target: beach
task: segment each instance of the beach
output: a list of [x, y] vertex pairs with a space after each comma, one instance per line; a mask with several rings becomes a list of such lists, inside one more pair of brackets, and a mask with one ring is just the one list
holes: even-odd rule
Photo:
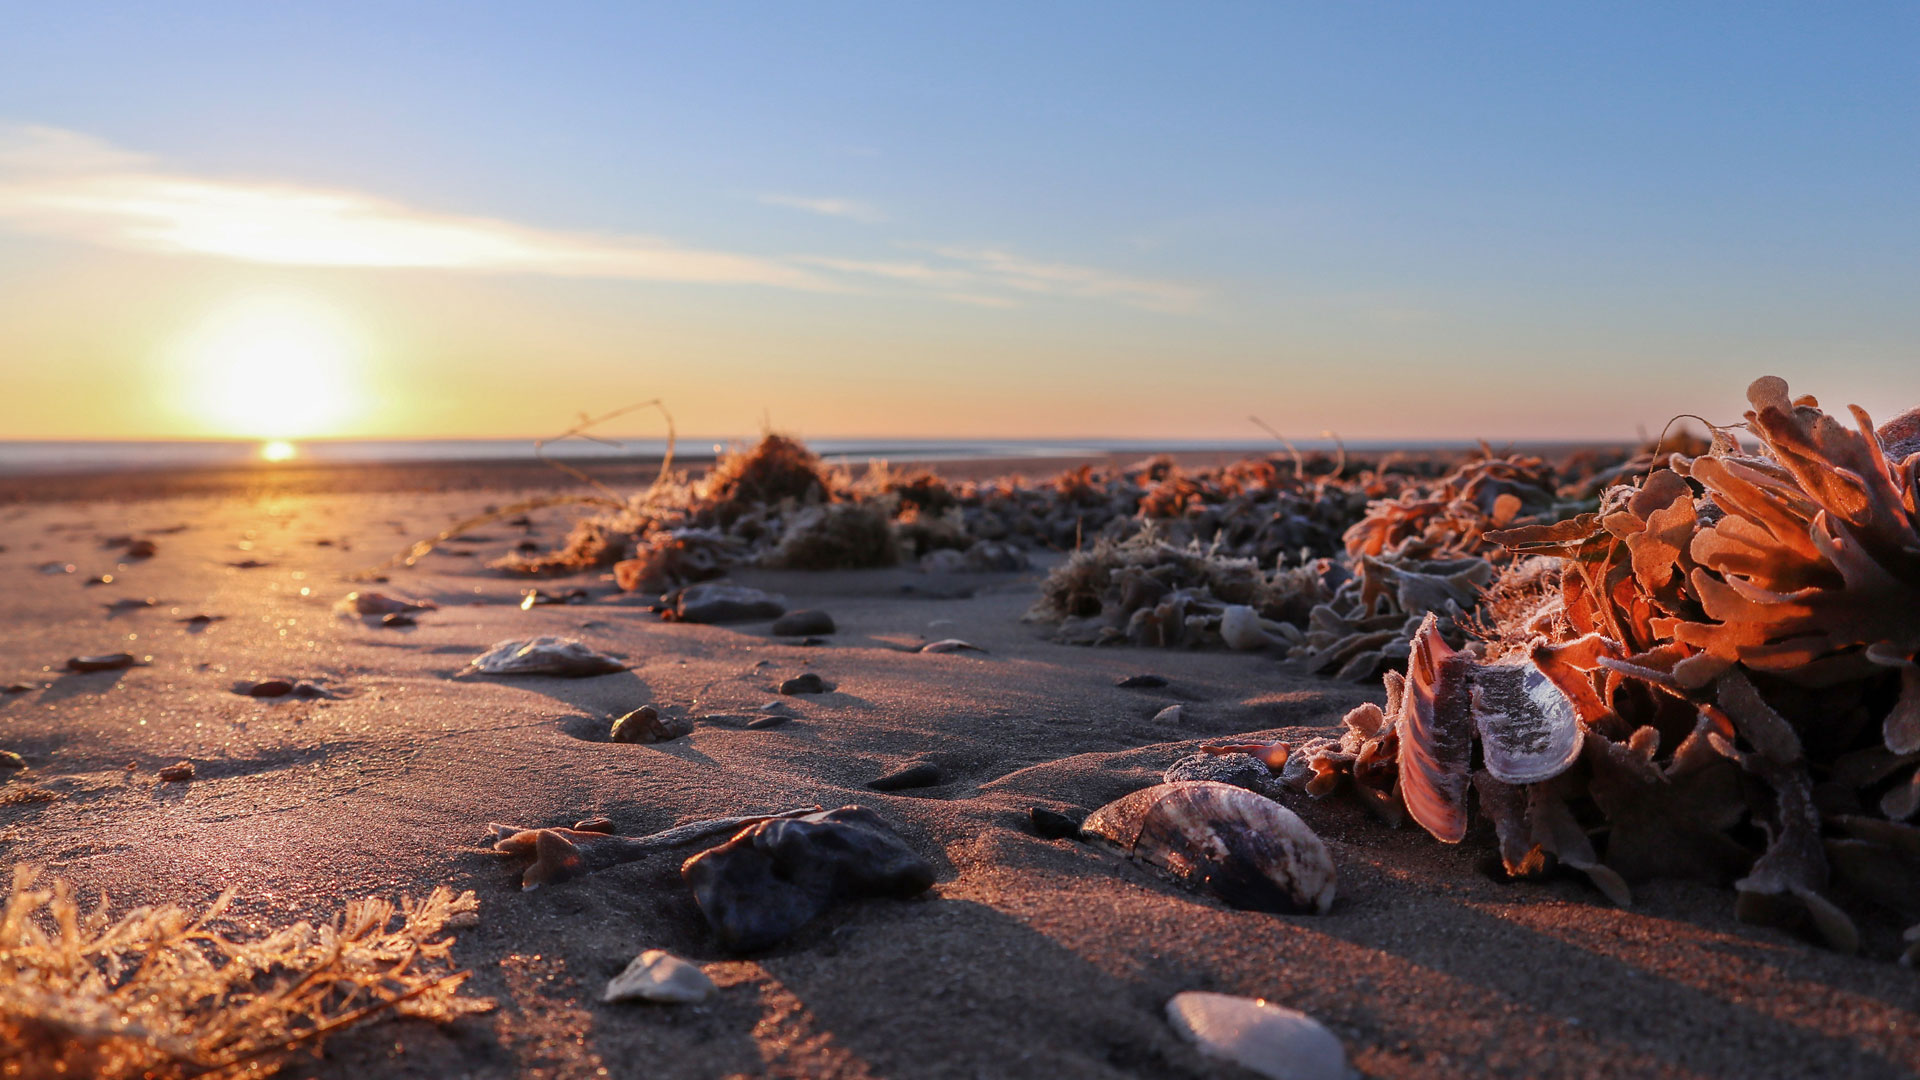
[[[1262, 998], [1309, 1013], [1335, 1032], [1364, 1076], [1895, 1077], [1920, 1071], [1920, 991], [1898, 955], [1899, 924], [1862, 919], [1862, 956], [1840, 956], [1797, 934], [1738, 923], [1727, 888], [1666, 880], [1636, 886], [1631, 909], [1614, 908], [1579, 875], [1504, 884], [1483, 871], [1494, 841], [1482, 822], [1457, 846], [1377, 822], [1353, 799], [1281, 795], [1332, 851], [1339, 896], [1324, 916], [1236, 911], [1086, 842], [1035, 835], [1032, 807], [1082, 814], [1148, 784], [1206, 740], [1334, 734], [1342, 715], [1383, 689], [1300, 674], [1264, 654], [1060, 645], [1023, 619], [1058, 551], [1010, 573], [736, 570], [728, 578], [830, 613], [839, 629], [814, 646], [770, 635], [766, 622], [713, 626], [667, 623], [600, 572], [529, 582], [485, 568], [524, 540], [557, 545], [572, 521], [565, 507], [482, 527], [373, 586], [351, 576], [455, 522], [556, 486], [543, 466], [448, 465], [8, 479], [0, 522], [0, 683], [28, 687], [0, 698], [0, 744], [28, 762], [0, 781], [0, 863], [34, 865], [116, 905], [203, 905], [229, 889], [242, 925], [331, 919], [348, 897], [474, 890], [479, 923], [458, 932], [453, 957], [496, 1010], [444, 1026], [390, 1019], [341, 1033], [285, 1074], [318, 1077], [1231, 1077], [1172, 1031], [1162, 1010], [1172, 994], [1199, 989]], [[774, 949], [739, 956], [718, 946], [668, 854], [524, 893], [520, 861], [490, 850], [489, 822], [550, 828], [604, 815], [623, 834], [808, 805], [869, 807], [936, 868], [936, 885], [918, 898], [841, 905]], [[460, 673], [495, 642], [547, 634], [575, 638], [631, 667], [594, 678], [493, 678]], [[720, 991], [699, 1005], [602, 1004], [604, 982], [649, 947], [701, 963]], [[693, 720], [692, 735], [652, 746], [607, 742], [608, 723], [644, 703]], [[411, 627], [338, 615], [341, 597], [367, 587], [435, 602]], [[264, 678], [309, 679], [338, 696], [308, 701], [254, 699], [233, 687]], [[883, 794], [867, 782], [916, 762], [938, 767], [935, 785]], [[130, 670], [67, 673], [67, 658], [123, 651], [141, 658]], [[523, 590], [585, 588], [586, 602], [521, 608]], [[781, 695], [780, 682], [811, 671], [835, 685], [821, 695]], [[134, 561], [109, 540], [151, 537], [157, 554]], [[919, 644], [951, 637], [979, 650], [920, 654]], [[941, 465], [951, 475], [988, 476], [997, 462]], [[195, 778], [162, 783], [156, 771], [184, 759]], [[639, 464], [607, 475], [623, 489], [646, 481]], [[749, 729], [772, 701], [792, 720]], [[1164, 688], [1117, 687], [1143, 672], [1164, 677]], [[1035, 475], [1068, 462], [1022, 464]]]

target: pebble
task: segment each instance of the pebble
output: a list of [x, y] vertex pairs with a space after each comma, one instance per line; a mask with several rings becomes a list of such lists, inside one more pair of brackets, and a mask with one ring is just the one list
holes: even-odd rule
[[675, 621], [707, 624], [777, 619], [786, 612], [784, 600], [758, 589], [721, 583], [703, 583], [687, 586], [679, 594], [672, 614]]
[[31, 692], [34, 688], [31, 684], [23, 683], [15, 683], [5, 686], [0, 692], [12, 694]]
[[182, 782], [194, 779], [196, 771], [193, 762], [183, 760], [173, 765], [161, 768], [158, 772], [159, 779], [164, 782]]
[[294, 685], [291, 681], [283, 679], [269, 679], [256, 682], [246, 687], [244, 691], [248, 696], [264, 698], [285, 696], [293, 691]]
[[153, 557], [157, 552], [158, 548], [156, 542], [150, 539], [141, 538], [133, 540], [126, 545], [125, 556], [130, 559], [144, 559]]
[[1156, 713], [1152, 719], [1156, 722], [1174, 724], [1180, 723], [1183, 717], [1183, 709], [1181, 705], [1176, 704], [1167, 706]]
[[1161, 676], [1153, 674], [1136, 674], [1118, 680], [1115, 685], [1120, 688], [1141, 689], [1161, 688], [1168, 685], [1168, 680]]
[[610, 834], [615, 832], [614, 824], [610, 818], [599, 816], [578, 821], [572, 827], [574, 831]]
[[408, 627], [417, 625], [417, 619], [411, 613], [401, 612], [396, 612], [382, 616], [380, 622], [382, 626], [391, 627]]
[[717, 986], [697, 965], [662, 950], [652, 949], [643, 952], [633, 959], [622, 972], [608, 983], [602, 998], [603, 1002], [642, 1001], [672, 1004], [695, 1003], [706, 999], [716, 992]]
[[919, 762], [885, 774], [869, 782], [866, 786], [875, 791], [890, 791], [935, 786], [943, 781], [943, 773], [939, 766], [930, 762]]
[[1345, 1050], [1337, 1036], [1307, 1014], [1262, 1000], [1209, 992], [1189, 991], [1174, 995], [1165, 1008], [1172, 1028], [1207, 1055], [1227, 1061], [1271, 1080], [1343, 1080], [1350, 1076]]
[[76, 672], [96, 672], [125, 669], [133, 666], [135, 659], [132, 655], [124, 653], [116, 653], [70, 658], [66, 663], [67, 668]]
[[1029, 812], [1031, 823], [1036, 834], [1046, 839], [1058, 839], [1074, 837], [1080, 833], [1080, 822], [1069, 815], [1041, 807], [1032, 807]]
[[777, 727], [789, 722], [793, 717], [783, 714], [772, 714], [761, 716], [747, 722], [745, 726], [750, 729], [761, 730]]
[[27, 761], [19, 754], [12, 751], [0, 751], [0, 768], [15, 769], [27, 768]]
[[774, 621], [771, 628], [772, 635], [799, 637], [835, 634], [837, 627], [830, 614], [819, 609], [802, 609], [787, 613]]
[[670, 741], [692, 733], [694, 725], [690, 717], [663, 717], [652, 705], [643, 705], [614, 721], [610, 730], [611, 741], [626, 743], [656, 743]]
[[812, 694], [826, 693], [833, 689], [833, 685], [828, 683], [815, 673], [807, 672], [784, 681], [780, 687], [780, 693], [787, 695]]

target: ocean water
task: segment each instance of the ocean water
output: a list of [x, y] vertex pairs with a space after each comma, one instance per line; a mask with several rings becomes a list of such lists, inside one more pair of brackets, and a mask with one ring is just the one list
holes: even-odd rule
[[[811, 439], [808, 445], [830, 463], [860, 464], [878, 458], [898, 463], [989, 458], [1015, 460], [1054, 457], [1146, 455], [1157, 452], [1216, 452], [1235, 455], [1274, 452], [1272, 441], [1006, 440], [939, 440]], [[263, 441], [0, 441], [0, 473], [46, 473], [229, 466], [263, 463]], [[487, 440], [316, 440], [293, 443], [293, 462], [332, 464], [534, 460], [533, 440], [491, 439]], [[663, 439], [629, 439], [614, 445], [577, 439], [548, 445], [547, 454], [563, 459], [658, 458], [667, 448]], [[728, 444], [724, 440], [681, 438], [675, 447], [679, 459], [689, 462], [707, 460]], [[1297, 443], [1303, 450], [1332, 448], [1330, 444], [1306, 440]], [[1353, 450], [1389, 448], [1351, 443]]]

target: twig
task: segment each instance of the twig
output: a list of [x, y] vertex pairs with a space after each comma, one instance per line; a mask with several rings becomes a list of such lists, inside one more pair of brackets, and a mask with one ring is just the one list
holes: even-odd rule
[[1250, 416], [1249, 420], [1277, 440], [1289, 451], [1296, 469], [1296, 479], [1304, 479], [1305, 471], [1303, 458], [1296, 446], [1278, 431], [1256, 416]]

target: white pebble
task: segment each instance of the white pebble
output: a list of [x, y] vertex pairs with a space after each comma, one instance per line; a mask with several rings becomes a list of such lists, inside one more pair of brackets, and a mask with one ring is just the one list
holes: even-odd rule
[[663, 1003], [692, 1003], [704, 1000], [715, 992], [717, 986], [698, 966], [662, 950], [643, 951], [617, 976], [609, 982], [603, 995], [603, 1002], [640, 1000]]
[[1190, 991], [1174, 995], [1165, 1008], [1173, 1028], [1207, 1055], [1227, 1060], [1271, 1080], [1344, 1080], [1351, 1075], [1344, 1048], [1336, 1035], [1306, 1014], [1261, 1000], [1208, 992]]

